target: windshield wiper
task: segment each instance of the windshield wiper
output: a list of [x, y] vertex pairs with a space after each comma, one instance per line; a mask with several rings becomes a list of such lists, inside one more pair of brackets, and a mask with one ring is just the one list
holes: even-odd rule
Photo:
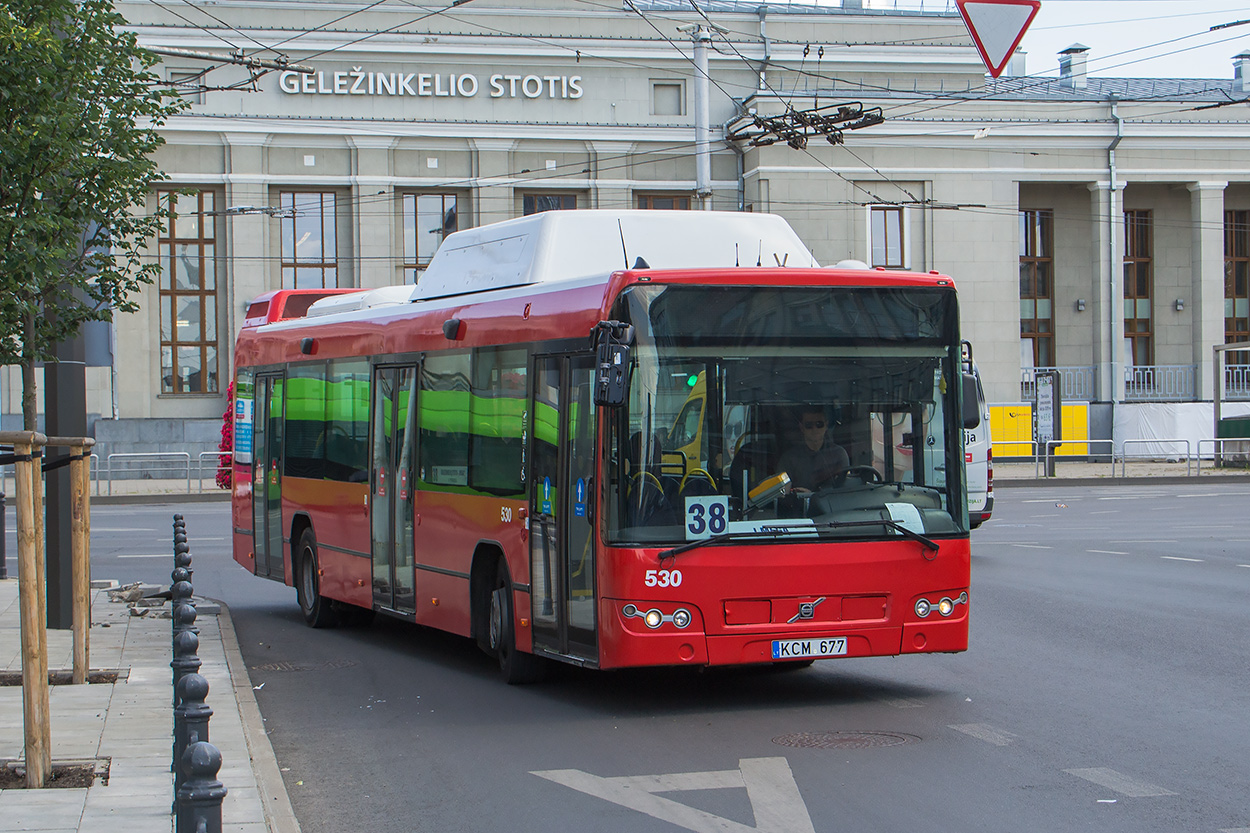
[[940, 546], [933, 540], [915, 531], [892, 519], [876, 519], [874, 520], [850, 521], [834, 521], [818, 524], [816, 528], [843, 528], [877, 526], [885, 526], [898, 532], [904, 537], [919, 542], [935, 553], [940, 552]]
[[882, 526], [895, 530], [907, 539], [916, 541], [935, 553], [940, 551], [940, 545], [932, 539], [915, 531], [892, 519], [879, 519], [858, 521], [834, 521], [811, 525], [779, 526], [771, 529], [758, 531], [726, 532], [706, 538], [694, 540], [658, 553], [659, 562], [706, 545], [722, 542], [727, 540], [772, 537], [779, 535], [800, 534], [810, 535], [822, 529], [831, 529]]
[[727, 532], [700, 539], [694, 540], [659, 553], [657, 558], [661, 561], [703, 546], [728, 540], [773, 537], [780, 534], [803, 533], [810, 535], [818, 528], [812, 525], [779, 526], [768, 530]]

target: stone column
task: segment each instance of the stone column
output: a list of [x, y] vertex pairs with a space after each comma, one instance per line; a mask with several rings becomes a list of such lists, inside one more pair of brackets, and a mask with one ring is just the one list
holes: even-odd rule
[[1195, 392], [1199, 401], [1213, 400], [1215, 380], [1212, 376], [1211, 347], [1224, 342], [1224, 193], [1227, 181], [1200, 181], [1187, 184], [1191, 197], [1192, 241], [1192, 284], [1190, 301], [1193, 361], [1196, 366]]
[[509, 219], [517, 215], [514, 205], [513, 186], [514, 182], [510, 154], [516, 143], [511, 139], [470, 139], [473, 152], [473, 173], [477, 188], [472, 197], [474, 227]]
[[[630, 209], [635, 207], [632, 197], [630, 183], [633, 177], [623, 171], [622, 167], [626, 162], [626, 158], [634, 149], [633, 142], [593, 141], [587, 143], [593, 159], [591, 178], [592, 203], [595, 207], [603, 209]], [[609, 172], [605, 177], [601, 166], [606, 166]]]
[[401, 283], [402, 246], [397, 245], [397, 224], [398, 210], [394, 190], [391, 151], [397, 141], [395, 137], [373, 136], [348, 136], [348, 142], [354, 148], [352, 171], [352, 219], [359, 271], [356, 277], [356, 285], [362, 288], [374, 288]]
[[1123, 253], [1124, 225], [1122, 203], [1123, 183], [1117, 183], [1114, 190], [1109, 182], [1095, 182], [1088, 185], [1091, 195], [1092, 250], [1090, 259], [1093, 265], [1090, 303], [1091, 309], [1093, 360], [1096, 366], [1097, 398], [1105, 402], [1122, 402], [1125, 394], [1124, 368], [1129, 360], [1124, 354]]

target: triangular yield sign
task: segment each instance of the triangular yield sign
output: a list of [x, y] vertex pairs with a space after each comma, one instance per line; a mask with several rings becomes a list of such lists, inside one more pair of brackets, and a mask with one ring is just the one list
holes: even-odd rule
[[1040, 8], [1040, 0], [956, 0], [959, 11], [991, 76], [998, 79]]

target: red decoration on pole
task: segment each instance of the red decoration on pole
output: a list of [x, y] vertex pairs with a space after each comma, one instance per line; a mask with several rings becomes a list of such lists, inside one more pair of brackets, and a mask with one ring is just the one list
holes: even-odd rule
[[218, 450], [225, 453], [219, 455], [219, 463], [216, 475], [216, 483], [219, 488], [229, 490], [232, 486], [232, 463], [234, 408], [234, 384], [232, 381], [228, 387], [226, 409], [222, 416], [223, 422]]

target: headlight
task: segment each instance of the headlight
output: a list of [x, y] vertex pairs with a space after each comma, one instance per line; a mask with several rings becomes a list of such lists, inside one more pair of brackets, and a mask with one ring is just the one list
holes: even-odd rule
[[924, 598], [917, 600], [914, 609], [917, 617], [924, 619], [935, 610], [943, 617], [950, 617], [958, 604], [968, 605], [968, 594], [965, 590], [956, 598], [944, 597], [935, 604]]
[[679, 608], [671, 614], [665, 614], [659, 609], [655, 608], [649, 609], [645, 613], [638, 608], [636, 604], [628, 603], [621, 608], [622, 615], [627, 618], [641, 618], [649, 629], [657, 629], [666, 623], [670, 623], [679, 629], [684, 629], [690, 626], [693, 620], [692, 612], [685, 608]]

